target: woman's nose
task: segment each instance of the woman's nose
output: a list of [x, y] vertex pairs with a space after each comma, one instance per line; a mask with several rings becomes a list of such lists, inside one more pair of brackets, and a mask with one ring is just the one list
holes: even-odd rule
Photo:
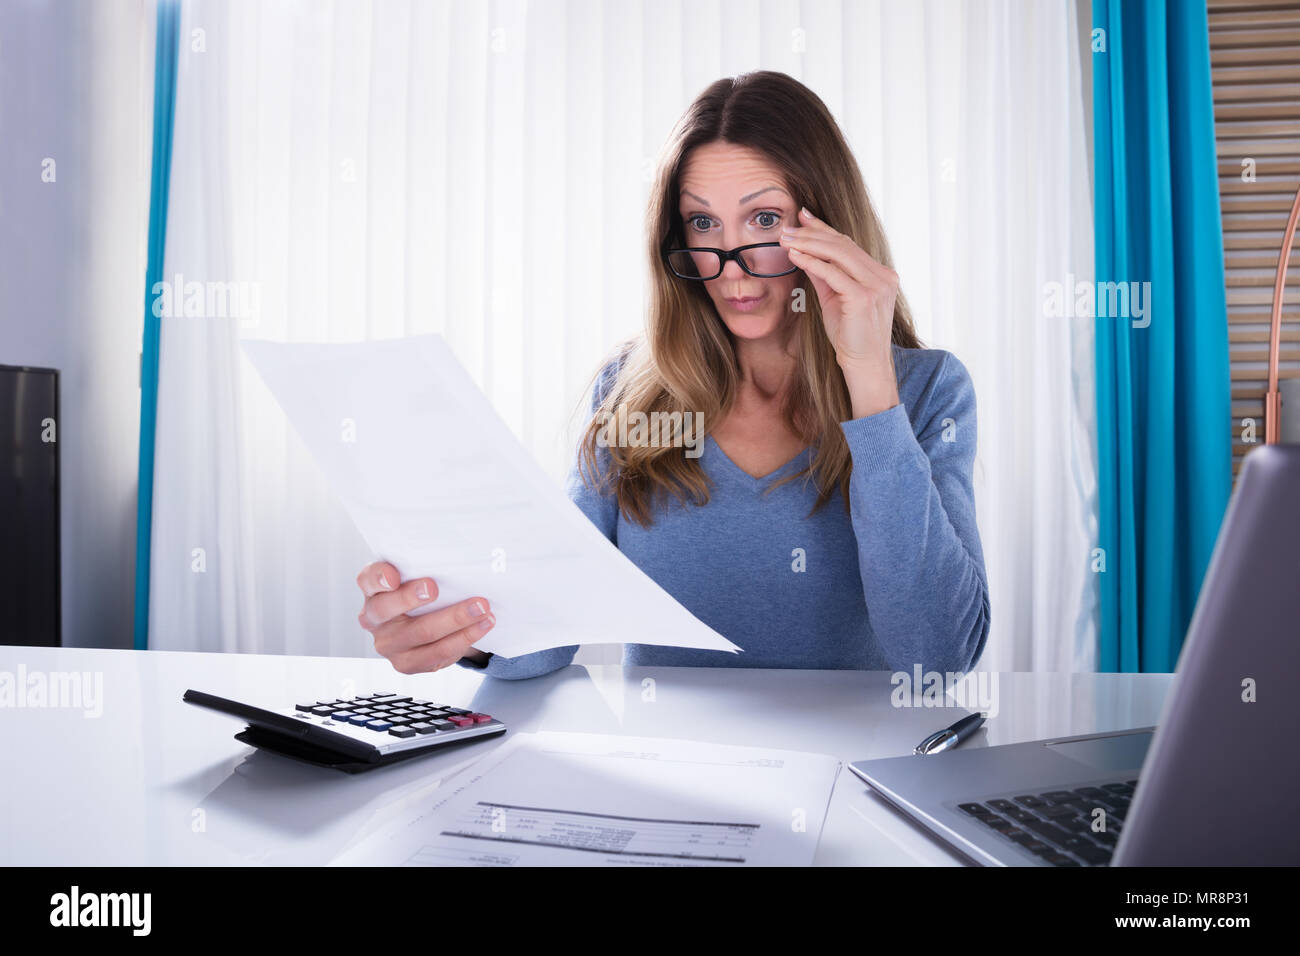
[[734, 280], [742, 278], [747, 275], [737, 261], [733, 258], [728, 260], [724, 265], [720, 278]]

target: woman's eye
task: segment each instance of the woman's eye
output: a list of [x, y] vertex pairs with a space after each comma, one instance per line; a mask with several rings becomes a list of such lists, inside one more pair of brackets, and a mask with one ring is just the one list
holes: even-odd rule
[[708, 231], [712, 224], [708, 216], [694, 216], [689, 221], [691, 227], [697, 231], [702, 232]]
[[768, 211], [756, 213], [755, 219], [760, 227], [767, 229], [775, 227], [780, 221], [780, 216], [776, 213]]

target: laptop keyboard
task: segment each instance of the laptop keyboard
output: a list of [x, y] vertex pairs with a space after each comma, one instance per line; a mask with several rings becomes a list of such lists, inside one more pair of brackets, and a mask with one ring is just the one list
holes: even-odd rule
[[[1138, 780], [1128, 780], [1069, 790], [1054, 790], [1041, 793], [961, 803], [958, 808], [1007, 839], [1055, 866], [1103, 866], [1109, 864]], [[1104, 830], [1094, 830], [1097, 808], [1104, 810]]]

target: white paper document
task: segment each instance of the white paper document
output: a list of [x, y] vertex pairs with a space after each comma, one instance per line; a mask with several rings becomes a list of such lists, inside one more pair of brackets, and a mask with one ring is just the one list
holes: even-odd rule
[[669, 739], [543, 732], [516, 736], [436, 790], [425, 807], [413, 809], [334, 858], [331, 865], [492, 866], [805, 866], [812, 863], [841, 763], [835, 756]]
[[439, 597], [422, 611], [437, 609], [475, 595], [487, 597], [497, 624], [475, 647], [508, 658], [552, 647], [580, 644], [639, 643], [737, 652], [741, 649], [696, 618], [616, 548], [545, 473], [499, 417], [440, 335], [349, 344], [284, 344], [245, 340], [242, 347], [311, 453], [375, 555], [397, 567], [404, 580], [428, 575], [438, 583]]

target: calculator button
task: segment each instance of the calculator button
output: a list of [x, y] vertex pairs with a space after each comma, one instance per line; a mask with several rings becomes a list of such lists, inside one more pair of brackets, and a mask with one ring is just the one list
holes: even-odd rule
[[379, 731], [384, 731], [389, 729], [394, 726], [389, 722], [382, 720], [372, 720], [364, 725], [368, 729]]
[[360, 714], [354, 714], [348, 718], [348, 722], [355, 725], [362, 726], [376, 719], [368, 715]]
[[475, 713], [470, 715], [474, 722], [480, 724], [489, 722], [494, 718], [485, 714]]
[[355, 716], [351, 711], [340, 710], [332, 713], [331, 715], [333, 719], [341, 721], [350, 721]]
[[454, 707], [446, 707], [441, 709], [443, 709], [453, 714], [463, 716], [474, 713], [471, 710]]
[[320, 716], [327, 716], [337, 712], [338, 708], [331, 706], [316, 706], [310, 710], [313, 713]]
[[430, 722], [432, 726], [441, 731], [449, 731], [455, 729], [455, 725], [449, 720], [438, 719]]
[[297, 711], [304, 711], [309, 712], [314, 710], [319, 705], [313, 702], [312, 703], [298, 704], [294, 706]]
[[416, 731], [410, 729], [405, 727], [393, 727], [388, 732], [390, 735], [401, 738], [408, 738], [416, 736]]
[[451, 723], [461, 728], [471, 726], [474, 724], [474, 720], [467, 716], [453, 716], [447, 719]]
[[439, 730], [431, 724], [427, 723], [418, 722], [408, 725], [410, 729], [416, 730], [420, 734], [429, 734], [437, 732]]

